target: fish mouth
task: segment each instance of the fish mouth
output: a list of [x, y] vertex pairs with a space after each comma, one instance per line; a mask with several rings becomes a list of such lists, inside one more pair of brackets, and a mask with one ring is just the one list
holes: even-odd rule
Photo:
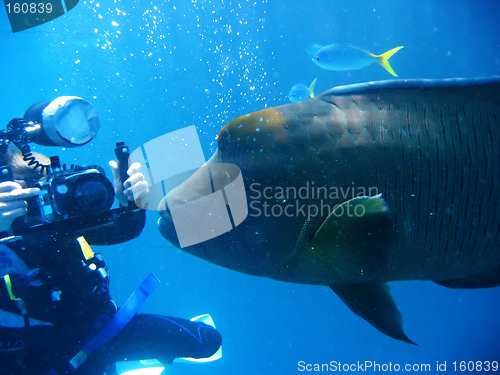
[[207, 253], [207, 249], [203, 243], [199, 243], [195, 244], [182, 248], [179, 241], [173, 220], [168, 206], [163, 206], [159, 211], [160, 217], [157, 222], [160, 233], [164, 238], [177, 248], [187, 252], [195, 255], [200, 256]]
[[175, 247], [180, 248], [180, 243], [176, 232], [174, 223], [168, 206], [163, 198], [159, 205], [158, 210], [160, 217], [157, 222], [159, 230], [162, 236], [175, 246]]
[[174, 222], [168, 204], [165, 202], [166, 198], [163, 198], [158, 207], [158, 211], [160, 215], [160, 217], [157, 222], [158, 228], [162, 236], [173, 245], [177, 248], [184, 251], [198, 253], [199, 251], [204, 252], [207, 250], [203, 243], [198, 243], [183, 247], [181, 247]]

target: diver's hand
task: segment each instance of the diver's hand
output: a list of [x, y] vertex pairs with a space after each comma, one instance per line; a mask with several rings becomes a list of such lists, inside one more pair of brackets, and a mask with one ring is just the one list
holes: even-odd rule
[[120, 179], [118, 165], [116, 161], [110, 161], [109, 164], [112, 170], [114, 177], [114, 184], [116, 197], [122, 206], [127, 206], [127, 201], [134, 201], [139, 208], [147, 209], [149, 198], [149, 193], [148, 184], [144, 177], [144, 175], [140, 172], [141, 164], [136, 162], [131, 165], [127, 171], [127, 173], [130, 177], [122, 184]]
[[25, 199], [39, 194], [41, 189], [35, 188], [23, 188], [19, 183], [12, 181], [8, 181], [0, 183], [0, 232], [10, 230], [13, 220], [19, 217], [27, 214], [27, 203]]

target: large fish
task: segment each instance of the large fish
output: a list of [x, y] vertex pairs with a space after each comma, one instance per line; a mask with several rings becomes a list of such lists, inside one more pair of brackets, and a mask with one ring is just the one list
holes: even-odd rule
[[413, 343], [404, 333], [401, 316], [391, 295], [387, 282], [403, 280], [431, 280], [449, 288], [480, 288], [500, 285], [500, 162], [500, 77], [480, 79], [420, 80], [401, 80], [367, 83], [334, 88], [315, 98], [263, 110], [236, 118], [224, 126], [218, 136], [218, 148], [206, 166], [211, 167], [213, 179], [207, 183], [201, 177], [204, 167], [167, 195], [160, 207], [159, 231], [172, 243], [179, 246], [168, 204], [189, 204], [211, 192], [211, 184], [221, 186], [229, 184], [231, 179], [224, 163], [232, 163], [241, 169], [248, 200], [248, 217], [232, 230], [205, 242], [183, 248], [187, 252], [218, 265], [245, 273], [289, 282], [329, 286], [352, 310], [382, 332], [396, 339]]

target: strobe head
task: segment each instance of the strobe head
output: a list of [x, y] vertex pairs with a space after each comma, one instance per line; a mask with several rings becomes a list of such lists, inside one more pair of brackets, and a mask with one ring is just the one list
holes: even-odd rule
[[52, 101], [40, 102], [29, 107], [24, 116], [24, 119], [29, 125], [25, 127], [29, 140], [37, 144], [47, 146], [74, 147], [81, 146], [91, 141], [96, 135], [99, 128], [99, 119], [96, 109], [87, 101], [81, 98], [72, 96], [61, 96]]

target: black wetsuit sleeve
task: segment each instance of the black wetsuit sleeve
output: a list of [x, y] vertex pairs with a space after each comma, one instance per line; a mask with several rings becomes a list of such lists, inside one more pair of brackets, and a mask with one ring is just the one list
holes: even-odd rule
[[97, 220], [97, 226], [83, 230], [82, 234], [91, 245], [110, 245], [122, 243], [133, 239], [139, 236], [144, 227], [146, 219], [146, 214], [145, 210], [139, 209], [129, 211], [110, 213], [109, 217], [102, 219], [102, 226], [99, 227], [99, 220]]

